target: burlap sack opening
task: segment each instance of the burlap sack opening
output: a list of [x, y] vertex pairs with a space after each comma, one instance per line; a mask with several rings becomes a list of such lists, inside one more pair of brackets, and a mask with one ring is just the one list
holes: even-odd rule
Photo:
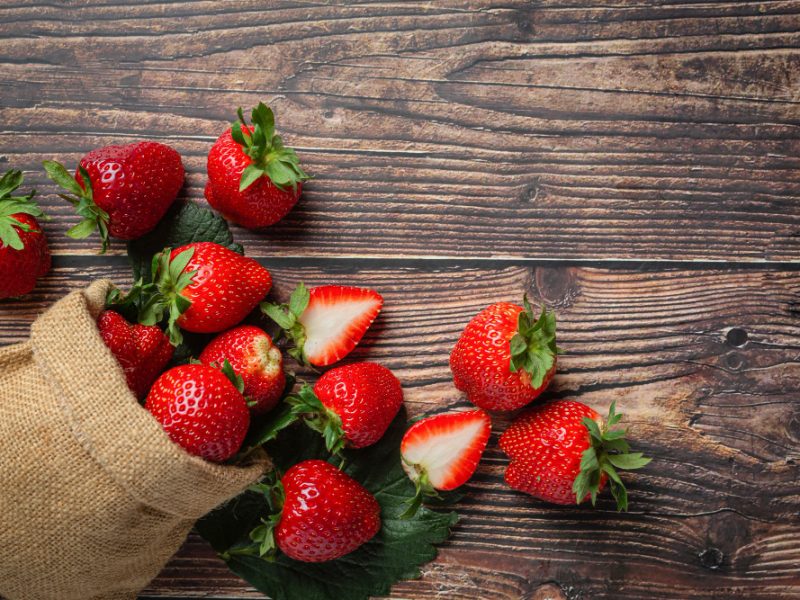
[[171, 442], [160, 426], [127, 389], [123, 373], [99, 336], [95, 323], [111, 283], [99, 280], [83, 291], [70, 293], [35, 321], [29, 341], [0, 349], [0, 595], [10, 600], [113, 600], [133, 598], [158, 572], [183, 541], [195, 520], [260, 478], [270, 463], [262, 453], [243, 466], [216, 465], [190, 455]]

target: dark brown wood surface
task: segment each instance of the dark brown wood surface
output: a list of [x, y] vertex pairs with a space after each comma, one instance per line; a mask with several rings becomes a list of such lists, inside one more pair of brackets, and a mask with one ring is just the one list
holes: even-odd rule
[[[284, 221], [262, 234], [234, 228], [236, 239], [273, 271], [279, 298], [297, 283], [343, 282], [374, 287], [384, 294], [387, 306], [355, 356], [380, 360], [400, 376], [412, 415], [462, 401], [448, 374], [447, 355], [469, 317], [491, 302], [529, 295], [557, 310], [564, 356], [548, 398], [577, 398], [601, 410], [615, 400], [624, 410], [636, 445], [656, 460], [630, 478], [631, 512], [619, 515], [605, 497], [596, 509], [549, 507], [503, 486], [504, 459], [494, 443], [510, 417], [495, 417], [493, 441], [458, 510], [463, 518], [421, 580], [396, 585], [395, 598], [744, 599], [800, 599], [800, 1], [668, 2], [637, 0], [613, 3], [561, 0], [482, 2], [56, 2], [10, 0], [0, 5], [0, 169], [22, 168], [53, 219], [45, 226], [55, 255], [53, 272], [25, 299], [0, 303], [0, 344], [22, 340], [36, 314], [65, 292], [103, 275], [124, 286], [130, 282], [121, 244], [101, 258], [91, 242], [75, 242], [62, 234], [76, 220], [39, 169], [40, 160], [55, 157], [71, 166], [88, 150], [103, 144], [153, 138], [171, 144], [182, 153], [189, 177], [182, 196], [202, 201], [206, 152], [239, 107], [266, 100], [276, 109], [280, 129], [315, 176], [298, 207]], [[204, 542], [193, 535], [141, 598], [245, 599], [262, 597], [226, 569]]]

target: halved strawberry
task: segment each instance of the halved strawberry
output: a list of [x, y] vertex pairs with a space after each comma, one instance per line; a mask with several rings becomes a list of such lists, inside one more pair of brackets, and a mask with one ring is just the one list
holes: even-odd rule
[[262, 311], [277, 323], [296, 346], [289, 350], [289, 354], [301, 363], [321, 367], [330, 365], [340, 360], [355, 348], [382, 308], [383, 300], [381, 294], [369, 289], [334, 285], [323, 286], [307, 289], [301, 282], [292, 294], [288, 304], [279, 305], [265, 302], [261, 304]]
[[487, 413], [480, 409], [441, 414], [422, 419], [411, 426], [404, 436], [401, 445], [402, 466], [417, 488], [417, 493], [407, 514], [414, 514], [421, 503], [423, 494], [436, 496], [436, 490], [447, 491], [455, 489], [468, 481], [476, 469], [490, 436], [491, 422]]

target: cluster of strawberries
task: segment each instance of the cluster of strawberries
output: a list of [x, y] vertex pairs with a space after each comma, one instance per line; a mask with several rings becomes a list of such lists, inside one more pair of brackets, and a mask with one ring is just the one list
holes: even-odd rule
[[[241, 323], [257, 307], [282, 329], [288, 354], [300, 364], [328, 368], [353, 351], [383, 307], [383, 298], [373, 290], [335, 285], [306, 288], [301, 282], [284, 305], [263, 301], [273, 285], [269, 271], [256, 261], [213, 242], [198, 242], [164, 250], [154, 257], [150, 275], [136, 282], [128, 294], [115, 293], [97, 322], [100, 335], [122, 367], [129, 387], [174, 441], [191, 454], [220, 463], [240, 456], [253, 417], [261, 417], [281, 406], [288, 414], [282, 426], [299, 420], [320, 433], [332, 455], [346, 448], [365, 448], [379, 441], [403, 405], [402, 385], [389, 369], [368, 361], [330, 368], [313, 386], [303, 384], [295, 393], [285, 374], [283, 354], [263, 328]], [[426, 496], [461, 486], [473, 475], [490, 436], [491, 422], [486, 410], [515, 410], [535, 400], [547, 386], [556, 370], [555, 317], [544, 309], [537, 319], [525, 298], [524, 306], [502, 303], [489, 306], [468, 324], [449, 357], [455, 384], [478, 409], [440, 414], [419, 420], [410, 427], [401, 443], [402, 465], [418, 489], [408, 511], [414, 513]], [[638, 468], [649, 460], [630, 452], [613, 406], [605, 423], [593, 409], [577, 402], [558, 400], [523, 413], [500, 437], [500, 447], [512, 458], [505, 479], [513, 487], [548, 501], [565, 504], [593, 500], [608, 481], [621, 509], [627, 507], [627, 497], [617, 469]], [[98, 229], [105, 251], [110, 237], [131, 241], [151, 231], [163, 217], [183, 185], [184, 171], [178, 152], [160, 143], [144, 142], [98, 149], [83, 157], [74, 176], [58, 163], [46, 160], [45, 169], [83, 220], [67, 233], [82, 239]], [[259, 486], [277, 513], [251, 533], [265, 555], [278, 548], [296, 560], [315, 562], [331, 560], [349, 553], [373, 537], [382, 527], [377, 499], [353, 479], [326, 461], [310, 460], [294, 465], [278, 480]], [[308, 177], [295, 155], [275, 133], [273, 112], [260, 103], [247, 125], [240, 108], [237, 121], [217, 139], [209, 154], [206, 199], [227, 218], [245, 227], [258, 229], [277, 222], [294, 206]], [[43, 215], [28, 196], [12, 196], [23, 180], [20, 171], [10, 171], [0, 181], [0, 297], [26, 294], [49, 267], [47, 244], [36, 219]], [[195, 359], [166, 370], [184, 333], [217, 334]], [[133, 324], [122, 315], [136, 315]]]

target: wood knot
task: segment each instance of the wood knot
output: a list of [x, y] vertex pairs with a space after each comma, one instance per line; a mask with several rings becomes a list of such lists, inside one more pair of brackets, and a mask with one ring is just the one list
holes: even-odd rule
[[558, 586], [552, 583], [548, 583], [541, 586], [534, 590], [531, 595], [526, 596], [526, 600], [568, 600], [562, 589]]
[[571, 306], [581, 291], [576, 281], [576, 273], [574, 268], [556, 268], [540, 267], [535, 269], [534, 280], [537, 293], [544, 303], [554, 308], [563, 308]]
[[533, 203], [541, 199], [545, 196], [545, 192], [542, 190], [539, 177], [534, 177], [532, 181], [524, 187], [520, 195], [519, 200], [521, 204], [526, 204]]
[[725, 361], [728, 368], [735, 371], [741, 369], [745, 364], [743, 357], [737, 353], [733, 352], [726, 356]]
[[729, 329], [726, 335], [726, 340], [729, 345], [736, 347], [742, 347], [747, 343], [748, 339], [748, 335], [747, 331], [738, 327], [734, 327]]
[[723, 552], [717, 548], [712, 546], [703, 550], [698, 555], [700, 563], [704, 568], [711, 570], [717, 570], [722, 565], [724, 558]]

